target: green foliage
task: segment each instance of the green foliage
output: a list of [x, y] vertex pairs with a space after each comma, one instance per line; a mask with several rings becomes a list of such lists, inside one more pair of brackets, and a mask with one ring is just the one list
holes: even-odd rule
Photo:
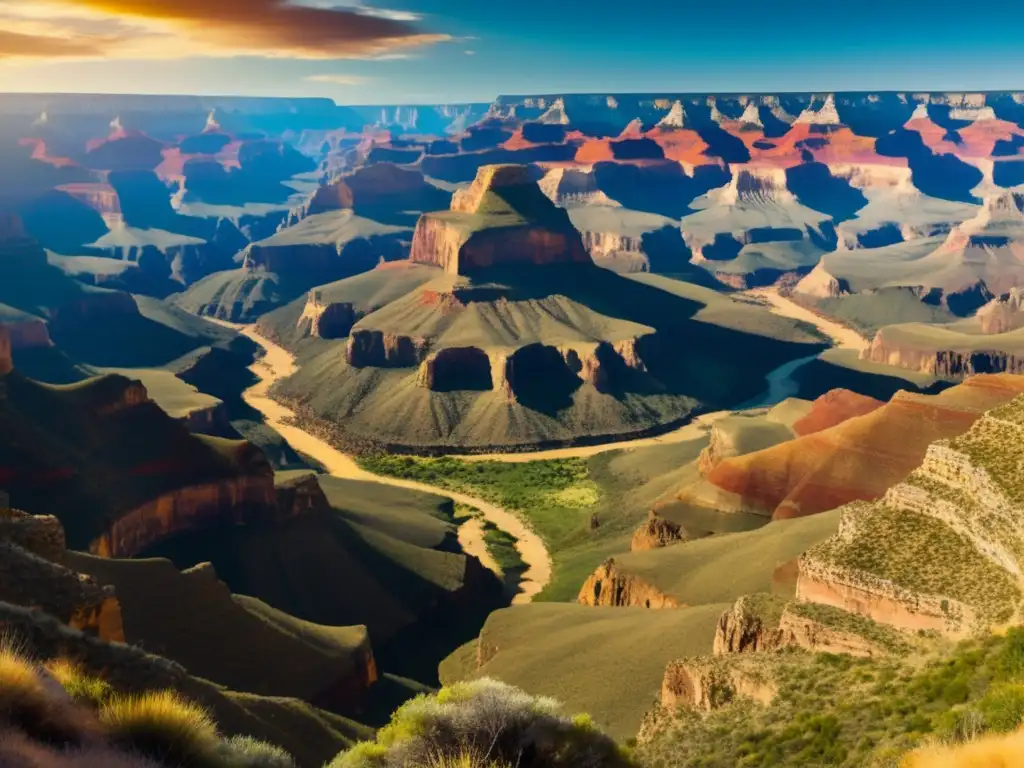
[[732, 766], [826, 765], [847, 768], [895, 764], [894, 758], [931, 739], [955, 742], [971, 740], [985, 733], [1014, 731], [1024, 719], [1024, 629], [1011, 629], [1006, 636], [964, 641], [950, 649], [933, 648], [926, 663], [909, 657], [868, 658], [802, 653], [765, 655], [779, 692], [768, 707], [741, 698], [703, 717], [689, 710], [655, 713], [651, 738], [638, 746], [638, 757], [648, 764], [678, 768]]
[[296, 762], [289, 754], [280, 748], [248, 736], [236, 736], [221, 742], [217, 752], [217, 757], [224, 764], [224, 768], [296, 768]]
[[438, 768], [497, 768], [512, 764], [520, 768], [629, 768], [631, 761], [616, 743], [599, 731], [588, 716], [581, 715], [570, 720], [560, 715], [558, 704], [550, 699], [538, 698], [493, 680], [484, 679], [447, 686], [435, 695], [422, 695], [406, 703], [395, 712], [390, 723], [378, 733], [376, 742], [360, 744], [339, 755], [328, 768], [403, 768], [407, 766], [430, 766]]
[[113, 689], [106, 681], [86, 673], [77, 665], [67, 659], [60, 659], [49, 662], [44, 668], [52, 675], [75, 701], [82, 704], [98, 707], [105, 703], [113, 694]]

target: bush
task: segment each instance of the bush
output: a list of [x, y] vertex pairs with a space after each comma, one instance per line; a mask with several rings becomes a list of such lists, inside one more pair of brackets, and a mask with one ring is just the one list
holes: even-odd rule
[[236, 736], [221, 742], [218, 751], [218, 759], [231, 768], [296, 768], [296, 764], [293, 758], [285, 751], [273, 745], [265, 743], [248, 736]]
[[127, 697], [115, 697], [104, 704], [100, 711], [100, 718], [112, 743], [125, 750], [151, 758], [156, 761], [189, 768], [214, 764], [220, 747], [220, 741], [215, 725], [205, 710], [185, 700], [172, 690]]
[[599, 731], [588, 717], [579, 716], [574, 720], [562, 717], [558, 703], [550, 699], [534, 697], [510, 686], [492, 680], [484, 679], [443, 688], [436, 696], [422, 695], [408, 702], [395, 712], [390, 723], [378, 733], [377, 742], [360, 744], [337, 757], [328, 768], [404, 768], [411, 765], [438, 768], [502, 768], [506, 765], [518, 768], [627, 768], [631, 763], [614, 741]]
[[978, 708], [984, 719], [985, 724], [990, 731], [1005, 732], [1016, 730], [1021, 724], [1024, 719], [1024, 684], [1018, 683], [1001, 683], [993, 686], [989, 689], [978, 703]]

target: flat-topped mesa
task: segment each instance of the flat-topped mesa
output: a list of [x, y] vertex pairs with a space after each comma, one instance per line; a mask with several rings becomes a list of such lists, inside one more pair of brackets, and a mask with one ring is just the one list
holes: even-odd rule
[[[1012, 343], [1003, 349], [997, 334], [992, 339], [966, 334], [944, 334], [938, 338], [917, 337], [912, 334], [914, 325], [900, 326], [885, 326], [877, 332], [869, 347], [860, 352], [861, 359], [946, 378], [961, 379], [981, 373], [1024, 373], [1024, 355], [1018, 353]], [[986, 321], [982, 318], [983, 328]]]
[[566, 211], [557, 207], [530, 178], [527, 167], [515, 165], [493, 165], [480, 168], [471, 186], [454, 195], [450, 211], [424, 214], [420, 219], [414, 235], [410, 257], [410, 261], [437, 265], [452, 274], [468, 275], [489, 267], [508, 265], [592, 264], [579, 233], [573, 226]]

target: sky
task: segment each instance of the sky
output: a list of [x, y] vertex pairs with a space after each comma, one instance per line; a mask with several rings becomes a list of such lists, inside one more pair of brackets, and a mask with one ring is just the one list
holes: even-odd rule
[[328, 97], [340, 104], [408, 104], [489, 102], [499, 95], [574, 93], [772, 92], [820, 90], [1024, 90], [1024, 0], [699, 0], [510, 0], [376, 0], [376, 5], [361, 5], [358, 0], [0, 0], [0, 91], [194, 94]]

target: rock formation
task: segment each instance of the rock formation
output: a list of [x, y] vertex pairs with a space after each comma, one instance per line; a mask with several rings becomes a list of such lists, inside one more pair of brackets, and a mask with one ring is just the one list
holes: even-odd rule
[[976, 317], [980, 323], [980, 329], [982, 334], [1001, 334], [1024, 327], [1024, 290], [1015, 287], [1008, 293], [992, 301], [979, 310]]
[[0, 326], [0, 376], [10, 373], [13, 369], [11, 336], [9, 330], [4, 326]]
[[65, 564], [66, 545], [63, 528], [58, 520], [51, 516], [34, 516], [15, 510], [0, 510], [0, 601], [43, 610], [71, 627], [103, 640], [124, 642], [121, 609], [112, 589], [103, 588], [92, 579], [70, 570]]
[[[678, 493], [679, 500], [724, 511], [739, 511], [767, 515], [776, 519], [815, 514], [857, 499], [876, 499], [918, 466], [932, 440], [964, 433], [985, 410], [1003, 404], [1024, 390], [1024, 379], [1010, 374], [972, 377], [959, 386], [931, 396], [898, 392], [889, 403], [831, 426], [755, 452], [724, 459], [712, 468], [701, 483], [689, 485]], [[856, 408], [872, 406], [865, 400]]]
[[326, 339], [337, 339], [347, 337], [357, 318], [352, 303], [348, 302], [327, 303], [323, 300], [321, 292], [315, 289], [309, 292], [306, 304], [297, 324], [297, 329], [303, 336], [307, 336]]
[[739, 698], [751, 699], [763, 704], [769, 704], [777, 695], [777, 688], [763, 666], [753, 663], [747, 658], [696, 657], [670, 663], [666, 669], [660, 699], [661, 707], [669, 711], [682, 707], [707, 712], [724, 706]]
[[566, 213], [554, 205], [530, 178], [526, 167], [506, 165], [481, 167], [471, 187], [458, 191], [453, 199], [450, 211], [425, 215], [420, 219], [414, 235], [410, 259], [415, 262], [434, 264], [453, 274], [471, 274], [487, 267], [513, 263], [541, 265], [556, 263], [591, 263], [579, 235], [573, 227]]
[[617, 567], [614, 559], [609, 559], [598, 568], [587, 580], [581, 588], [577, 601], [581, 604], [591, 606], [642, 607], [653, 609], [675, 608], [682, 607], [677, 601], [635, 575], [623, 573]]
[[689, 540], [683, 527], [658, 515], [652, 509], [647, 520], [634, 532], [631, 543], [631, 552], [644, 551], [664, 547]]
[[1018, 397], [987, 412], [962, 435], [930, 444], [921, 466], [874, 503], [860, 502], [843, 507], [839, 533], [809, 551], [799, 560], [798, 599], [829, 605], [905, 630], [934, 630], [953, 636], [960, 636], [1011, 620], [1019, 609], [1021, 565], [1019, 541], [1024, 532], [1020, 492], [1021, 445], [1024, 432], [1024, 397]]

